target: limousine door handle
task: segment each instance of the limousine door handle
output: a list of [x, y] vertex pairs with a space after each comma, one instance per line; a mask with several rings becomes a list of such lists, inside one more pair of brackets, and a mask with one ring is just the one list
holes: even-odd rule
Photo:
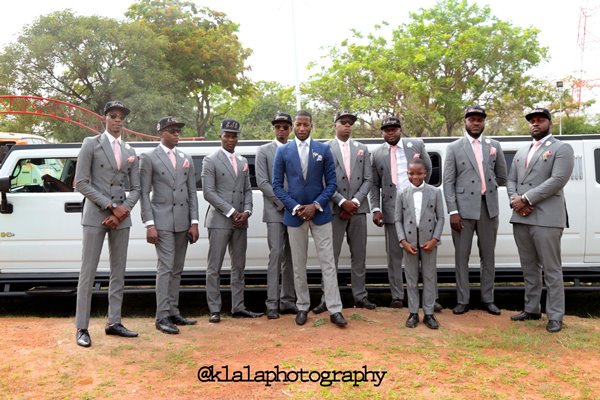
[[65, 213], [81, 213], [83, 209], [83, 202], [66, 202], [64, 206], [64, 209]]

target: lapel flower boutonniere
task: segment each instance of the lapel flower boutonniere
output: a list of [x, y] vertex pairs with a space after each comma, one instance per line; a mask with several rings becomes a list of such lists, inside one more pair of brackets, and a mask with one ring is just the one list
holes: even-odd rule
[[243, 172], [248, 172], [248, 165], [246, 162], [243, 166]]
[[129, 144], [125, 143], [125, 147], [127, 150], [131, 149], [131, 146]]
[[127, 160], [128, 164], [133, 164], [136, 158], [135, 156], [129, 156]]
[[497, 153], [497, 151], [495, 147], [490, 147], [490, 156], [495, 156]]
[[322, 155], [314, 151], [312, 153], [313, 160], [314, 158], [316, 161], [317, 162], [321, 162], [322, 160]]
[[360, 148], [357, 152], [357, 156], [360, 157], [360, 156], [364, 156], [364, 151], [361, 149]]
[[547, 150], [547, 151], [543, 153], [542, 157], [543, 161], [547, 161], [547, 160], [552, 154], [551, 150]]
[[408, 142], [406, 145], [407, 148], [411, 148], [413, 147], [413, 143], [412, 142]]
[[413, 155], [413, 159], [420, 159], [421, 157], [420, 153], [416, 153]]
[[184, 158], [184, 154], [181, 152], [177, 152], [177, 154], [178, 154], [180, 158]]
[[183, 162], [182, 168], [187, 169], [189, 168], [190, 164], [188, 159], [187, 158], [184, 160], [184, 164]]

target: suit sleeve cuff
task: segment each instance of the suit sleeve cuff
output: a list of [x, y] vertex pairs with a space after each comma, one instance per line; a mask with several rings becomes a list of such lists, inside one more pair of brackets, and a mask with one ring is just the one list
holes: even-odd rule
[[453, 210], [455, 211], [451, 211], [447, 214], [452, 215], [459, 214], [459, 211], [457, 210]]
[[352, 198], [352, 200], [359, 208], [361, 204], [360, 202], [357, 198]]
[[235, 208], [232, 208], [224, 215], [228, 218], [230, 218], [233, 213], [235, 212]]
[[199, 220], [193, 219], [191, 221], [191, 225], [195, 225], [193, 224], [197, 225], [199, 224]]
[[373, 213], [377, 212], [381, 212], [381, 209], [379, 208], [374, 208], [370, 211]]
[[155, 225], [154, 220], [147, 220], [149, 221], [145, 222], [145, 227], [147, 228]]
[[300, 206], [301, 205], [298, 205], [294, 207], [292, 212], [292, 216], [293, 215], [295, 216], [297, 213], [297, 211]]

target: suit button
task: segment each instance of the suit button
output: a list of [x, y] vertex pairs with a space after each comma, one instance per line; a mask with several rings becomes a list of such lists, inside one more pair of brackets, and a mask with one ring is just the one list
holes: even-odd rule
[[183, 192], [183, 189], [180, 189], [180, 192]]
[[473, 181], [472, 179], [472, 183], [475, 183], [474, 179]]
[[430, 220], [429, 218], [428, 222], [432, 222], [431, 218]]
[[111, 196], [111, 199], [114, 199], [114, 196]]
[[100, 167], [103, 168], [105, 166], [102, 164], [100, 164]]
[[182, 206], [183, 206], [183, 202], [182, 204], [179, 205]]
[[111, 187], [113, 187], [113, 184], [110, 184]]
[[176, 206], [175, 202], [174, 204], [173, 202], [173, 206]]
[[343, 191], [345, 192], [346, 190], [344, 187]]
[[164, 172], [161, 172], [161, 175], [164, 175]]
[[411, 232], [410, 230], [408, 233], [409, 235], [413, 233]]
[[429, 232], [432, 232], [432, 229], [429, 229]]
[[474, 192], [471, 192], [471, 195], [474, 195]]
[[342, 180], [345, 180], [347, 178], [343, 177], [342, 176]]

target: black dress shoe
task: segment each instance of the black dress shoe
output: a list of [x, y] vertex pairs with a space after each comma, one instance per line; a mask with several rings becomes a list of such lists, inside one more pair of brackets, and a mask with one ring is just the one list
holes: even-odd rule
[[87, 329], [78, 329], [76, 333], [76, 339], [77, 345], [78, 345], [82, 347], [90, 347], [91, 345], [91, 338]]
[[518, 314], [512, 315], [511, 318], [512, 321], [517, 321], [534, 320], [538, 320], [541, 318], [541, 314], [535, 313], [531, 313], [524, 311], [523, 311]]
[[377, 307], [376, 304], [372, 303], [367, 297], [364, 297], [364, 298], [356, 302], [355, 305], [358, 308], [365, 308], [369, 310], [372, 310], [376, 308]]
[[489, 314], [496, 315], [501, 315], [501, 310], [493, 303], [483, 303], [483, 309], [489, 313]]
[[107, 324], [105, 328], [105, 333], [108, 335], [114, 335], [124, 337], [137, 337], [138, 333], [127, 329], [120, 323], [116, 323], [114, 324]]
[[410, 328], [414, 328], [418, 325], [419, 321], [419, 317], [418, 313], [410, 313], [408, 318], [405, 324], [406, 327]]
[[182, 326], [189, 325], [193, 325], [197, 324], [197, 320], [185, 318], [180, 315], [175, 315], [177, 316], [170, 316], [169, 318], [172, 323], [176, 325]]
[[423, 321], [426, 326], [431, 329], [439, 329], [439, 324], [434, 315], [432, 314], [425, 314]]
[[306, 311], [298, 311], [298, 312], [296, 315], [295, 321], [297, 325], [304, 325], [307, 321], [307, 316], [308, 312]]
[[280, 309], [279, 313], [283, 315], [293, 314], [297, 314], [298, 312], [298, 310], [296, 306], [290, 306], [292, 307], [280, 308]]
[[348, 324], [341, 312], [337, 312], [330, 315], [330, 321], [339, 327], [344, 327]]
[[278, 313], [277, 309], [268, 309], [266, 313], [268, 319], [278, 319], [279, 317], [279, 311]]
[[221, 321], [220, 314], [219, 312], [213, 312], [210, 314], [209, 321], [211, 323], [218, 323]]
[[240, 310], [242, 311], [233, 312], [232, 315], [233, 318], [257, 318], [261, 317], [265, 314], [263, 313], [258, 313], [247, 310]]
[[403, 300], [401, 299], [392, 299], [392, 300], [390, 304], [390, 308], [394, 308], [399, 309], [403, 308]]
[[558, 320], [549, 320], [547, 325], [546, 330], [551, 333], [556, 333], [562, 330], [562, 321]]
[[439, 313], [441, 313], [443, 309], [443, 306], [439, 303], [436, 301], [434, 304], [434, 312]]
[[453, 314], [458, 315], [463, 314], [469, 311], [470, 308], [468, 304], [464, 304], [458, 303], [453, 310]]
[[324, 312], [327, 311], [327, 307], [325, 302], [321, 302], [320, 304], [312, 309], [312, 312], [316, 314], [319, 314]]
[[156, 321], [155, 323], [156, 329], [164, 333], [171, 334], [178, 334], [179, 330], [176, 325], [172, 323], [170, 318], [163, 318], [161, 319]]

